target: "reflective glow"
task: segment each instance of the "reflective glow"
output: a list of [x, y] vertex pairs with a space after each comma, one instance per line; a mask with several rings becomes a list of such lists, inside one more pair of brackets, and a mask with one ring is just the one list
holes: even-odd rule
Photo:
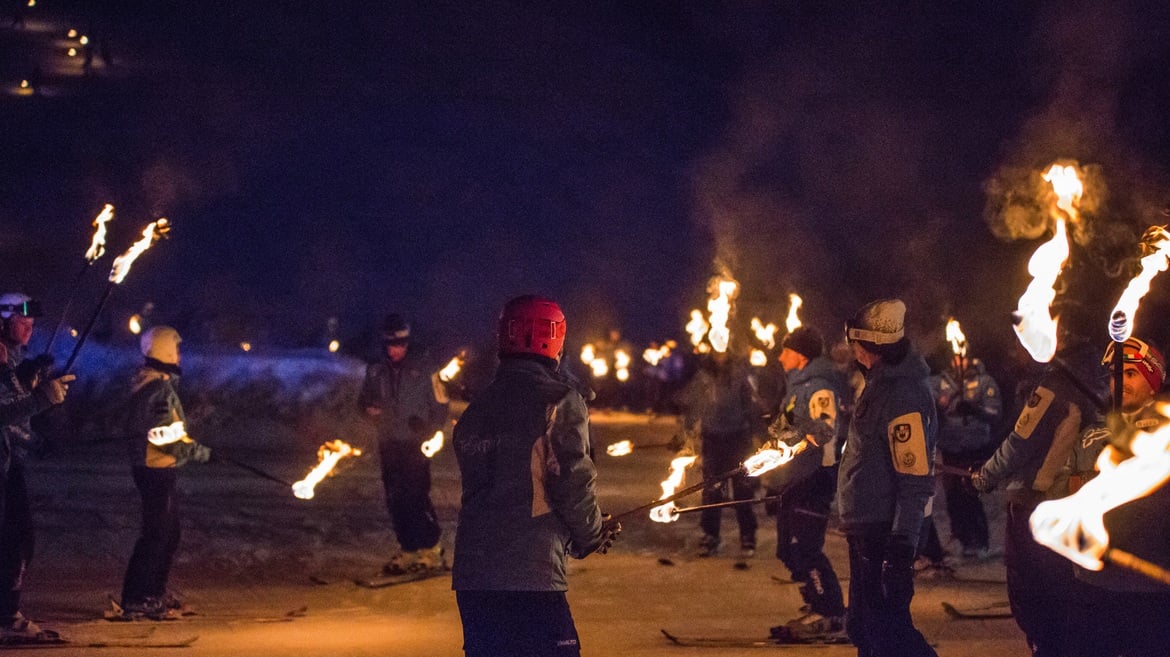
[[1163, 226], [1151, 226], [1142, 237], [1142, 248], [1144, 255], [1140, 260], [1141, 270], [1130, 282], [1119, 299], [1110, 316], [1109, 334], [1114, 341], [1123, 342], [1132, 336], [1134, 320], [1141, 300], [1149, 291], [1153, 278], [1159, 273], [1167, 270], [1170, 260], [1170, 235]]
[[136, 313], [131, 315], [128, 321], [128, 328], [131, 333], [135, 335], [140, 334], [142, 330], [141, 319], [139, 314]]
[[420, 447], [421, 451], [426, 458], [431, 458], [442, 449], [444, 442], [444, 435], [442, 431], [438, 429], [433, 437], [423, 442]]
[[967, 352], [967, 340], [958, 321], [952, 317], [948, 321], [946, 327], [946, 338], [951, 344], [953, 353], [957, 356], [965, 357]]
[[789, 334], [802, 325], [798, 312], [804, 302], [798, 294], [792, 293], [789, 296], [790, 305], [788, 314], [786, 320], [786, 329]]
[[84, 257], [91, 264], [104, 255], [107, 232], [106, 224], [114, 218], [114, 207], [110, 204], [105, 204], [104, 208], [95, 218], [93, 222], [95, 229], [90, 246], [86, 252]]
[[315, 486], [331, 473], [339, 461], [345, 456], [359, 456], [363, 453], [359, 450], [340, 440], [334, 440], [325, 443], [318, 450], [319, 463], [308, 473], [304, 479], [294, 483], [292, 487], [295, 496], [300, 499], [312, 499], [315, 494]]
[[136, 242], [124, 253], [115, 259], [108, 279], [115, 284], [120, 284], [129, 272], [132, 264], [141, 254], [151, 247], [153, 243], [165, 236], [170, 228], [168, 219], [162, 218], [147, 225], [142, 232], [142, 237]]
[[[1129, 444], [1134, 456], [1123, 460], [1120, 452], [1111, 446], [1106, 446], [1097, 461], [1099, 475], [1088, 482], [1073, 495], [1039, 504], [1029, 519], [1034, 539], [1088, 570], [1101, 570], [1104, 566], [1103, 560], [1109, 548], [1109, 536], [1103, 524], [1103, 514], [1127, 502], [1146, 496], [1170, 480], [1170, 424], [1164, 424], [1152, 433], [1138, 432]], [[1170, 405], [1159, 404], [1159, 411], [1170, 418]]]
[[629, 440], [624, 440], [607, 445], [606, 451], [607, 455], [614, 457], [618, 457], [631, 454], [633, 450], [633, 443]]
[[[663, 492], [659, 499], [664, 499], [673, 495], [678, 488], [682, 486], [685, 479], [685, 470], [697, 460], [697, 455], [675, 457], [671, 462], [671, 471], [667, 479], [660, 484]], [[662, 505], [654, 507], [649, 512], [650, 519], [656, 522], [667, 523], [676, 521], [679, 516], [673, 511], [677, 508], [673, 502], [669, 502]]]

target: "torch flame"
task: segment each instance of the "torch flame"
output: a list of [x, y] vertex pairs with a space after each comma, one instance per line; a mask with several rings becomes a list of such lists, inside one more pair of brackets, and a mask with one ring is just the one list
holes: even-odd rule
[[128, 329], [132, 334], [137, 335], [141, 333], [142, 328], [140, 315], [136, 313], [131, 316], [128, 321]]
[[442, 382], [451, 382], [459, 373], [463, 364], [463, 360], [458, 356], [451, 359], [439, 372], [439, 377]]
[[160, 218], [146, 226], [142, 232], [142, 237], [136, 242], [123, 254], [115, 259], [109, 277], [109, 281], [119, 285], [125, 278], [128, 273], [133, 262], [144, 252], [152, 246], [154, 242], [164, 237], [170, 228], [167, 218]]
[[766, 367], [768, 360], [767, 355], [764, 351], [757, 349], [751, 349], [749, 360], [751, 366], [758, 367]]
[[946, 338], [951, 344], [953, 353], [957, 356], [961, 357], [965, 357], [967, 352], [967, 340], [958, 321], [951, 316], [946, 326]]
[[702, 312], [697, 309], [692, 309], [690, 316], [691, 318], [685, 327], [686, 332], [690, 335], [692, 344], [701, 350], [703, 344], [703, 339], [710, 329], [710, 325], [703, 316]]
[[618, 457], [631, 454], [633, 450], [633, 443], [629, 440], [624, 440], [607, 445], [606, 452], [609, 456]]
[[359, 450], [340, 440], [334, 440], [324, 443], [318, 450], [319, 463], [306, 475], [305, 479], [295, 482], [292, 487], [295, 496], [300, 499], [313, 499], [315, 486], [330, 474], [339, 461], [346, 456], [359, 456], [363, 453]]
[[794, 446], [778, 441], [769, 443], [763, 448], [743, 462], [742, 467], [745, 474], [751, 477], [757, 477], [789, 462], [808, 447], [808, 440], [803, 440]]
[[[667, 479], [661, 483], [663, 493], [659, 499], [664, 499], [672, 495], [684, 482], [686, 468], [693, 464], [698, 457], [694, 455], [676, 457], [671, 462], [671, 472]], [[679, 515], [672, 512], [677, 508], [672, 501], [662, 505], [654, 507], [650, 510], [649, 515], [652, 521], [664, 523], [675, 522]]]
[[442, 430], [437, 430], [433, 437], [425, 441], [421, 445], [421, 451], [426, 458], [432, 458], [435, 454], [441, 450], [444, 444], [444, 435]]
[[[1149, 494], [1170, 480], [1170, 424], [1164, 424], [1153, 433], [1140, 432], [1135, 435], [1129, 448], [1135, 456], [1115, 463], [1119, 452], [1108, 445], [1097, 460], [1100, 473], [1071, 496], [1039, 504], [1029, 519], [1034, 539], [1084, 568], [1100, 571], [1104, 566], [1103, 559], [1109, 548], [1109, 536], [1104, 526], [1103, 516], [1107, 511]], [[1159, 403], [1159, 411], [1170, 418], [1170, 406]]]
[[711, 328], [706, 336], [715, 352], [722, 353], [726, 352], [730, 342], [730, 330], [727, 324], [730, 317], [732, 300], [736, 297], [738, 290], [738, 284], [735, 280], [716, 277], [709, 286], [709, 290], [714, 294], [707, 304]]
[[623, 349], [616, 349], [614, 355], [614, 360], [615, 376], [620, 382], [624, 382], [628, 381], [630, 375], [629, 368], [631, 361], [629, 354]]
[[1062, 166], [1054, 163], [1043, 176], [1044, 180], [1050, 183], [1057, 197], [1057, 207], [1068, 215], [1069, 219], [1075, 221], [1080, 217], [1077, 207], [1085, 189], [1075, 166]]
[[1148, 293], [1153, 278], [1159, 273], [1166, 270], [1170, 264], [1170, 235], [1164, 227], [1153, 226], [1148, 229], [1142, 239], [1143, 252], [1147, 253], [1141, 260], [1141, 271], [1131, 281], [1120, 297], [1110, 316], [1109, 334], [1114, 341], [1123, 342], [1132, 336], [1134, 319], [1141, 299]]
[[91, 244], [84, 257], [91, 264], [102, 257], [105, 252], [105, 243], [107, 231], [106, 224], [113, 219], [114, 213], [114, 207], [110, 204], [106, 204], [103, 209], [95, 218], [93, 222], [95, 229]]
[[1047, 242], [1038, 247], [1029, 261], [1028, 271], [1034, 278], [1020, 298], [1015, 316], [1016, 321], [1014, 328], [1021, 343], [1037, 362], [1048, 362], [1055, 356], [1057, 337], [1057, 320], [1050, 315], [1050, 306], [1056, 295], [1054, 287], [1069, 253], [1069, 248], [1065, 220], [1057, 218], [1054, 236]]
[[803, 303], [802, 297], [795, 293], [790, 293], [789, 297], [790, 305], [788, 314], [786, 320], [786, 328], [788, 333], [791, 333], [802, 325], [798, 312]]
[[774, 324], [770, 323], [765, 326], [759, 318], [753, 317], [751, 321], [751, 328], [758, 340], [768, 349], [772, 349], [776, 346], [775, 338], [775, 334], [779, 328]]
[[656, 366], [661, 360], [670, 356], [671, 350], [669, 345], [664, 344], [657, 349], [647, 348], [643, 353], [643, 359], [652, 366]]

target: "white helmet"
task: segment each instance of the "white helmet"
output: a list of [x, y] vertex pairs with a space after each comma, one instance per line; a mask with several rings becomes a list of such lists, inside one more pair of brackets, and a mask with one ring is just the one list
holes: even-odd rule
[[4, 319], [8, 319], [15, 315], [27, 317], [39, 317], [43, 314], [39, 303], [24, 293], [18, 292], [7, 292], [0, 295], [0, 318]]
[[178, 332], [174, 328], [163, 325], [156, 325], [145, 331], [140, 339], [140, 350], [143, 355], [167, 364], [178, 365], [180, 360], [179, 345], [182, 339]]

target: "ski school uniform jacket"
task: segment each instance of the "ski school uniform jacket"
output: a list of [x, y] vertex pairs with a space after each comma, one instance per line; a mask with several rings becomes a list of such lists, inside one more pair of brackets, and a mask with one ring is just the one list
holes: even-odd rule
[[[1099, 412], [1094, 403], [1070, 380], [1069, 376], [1054, 366], [1048, 366], [1018, 418], [1013, 430], [991, 458], [982, 466], [982, 473], [992, 487], [1006, 483], [1009, 503], [1035, 504], [1044, 499], [1055, 499], [1068, 496], [1071, 458], [1086, 426], [1096, 423]], [[1085, 343], [1058, 355], [1077, 378], [1102, 398], [1106, 397], [1108, 375], [1097, 351]]]
[[442, 395], [437, 385], [433, 383], [431, 373], [409, 358], [397, 367], [392, 367], [386, 358], [368, 366], [359, 398], [360, 408], [377, 407], [383, 412], [377, 417], [379, 442], [402, 442], [418, 444], [432, 436], [434, 432], [441, 428], [446, 419], [447, 406], [438, 400]]
[[137, 371], [132, 380], [131, 394], [124, 407], [124, 429], [131, 465], [152, 468], [174, 468], [184, 465], [200, 446], [186, 434], [185, 415], [175, 387], [179, 378], [177, 373], [163, 371], [150, 366], [144, 366]]
[[[808, 447], [795, 457], [794, 461], [765, 475], [766, 486], [772, 490], [783, 490], [807, 480], [823, 467], [833, 467], [838, 463], [839, 437], [843, 432], [840, 408], [840, 392], [835, 382], [839, 380], [832, 364], [826, 357], [816, 357], [808, 362], [803, 369], [786, 372], [786, 395], [777, 418], [769, 428], [769, 434], [790, 444], [797, 443], [811, 434], [819, 445]], [[786, 428], [794, 430], [796, 434], [785, 432]]]
[[453, 583], [454, 590], [517, 591], [567, 591], [566, 557], [583, 558], [595, 550], [601, 541], [601, 516], [595, 495], [595, 467], [590, 454], [588, 412], [582, 395], [559, 375], [536, 361], [505, 357], [501, 362], [491, 385], [472, 401], [455, 426], [453, 442], [462, 477], [462, 503], [456, 537]]
[[856, 405], [839, 471], [838, 504], [844, 531], [848, 533], [863, 531], [866, 525], [889, 523], [891, 535], [903, 536], [916, 543], [923, 520], [926, 505], [934, 491], [932, 465], [937, 436], [937, 421], [934, 402], [927, 384], [928, 368], [924, 360], [913, 348], [899, 364], [877, 363], [868, 375], [865, 388]]
[[[999, 419], [1002, 412], [1002, 396], [995, 381], [985, 373], [983, 362], [976, 362], [965, 372], [961, 385], [957, 383], [948, 371], [930, 379], [936, 399], [946, 396], [950, 401], [940, 417], [939, 439], [938, 448], [946, 453], [959, 453], [985, 448], [991, 441], [991, 424]], [[957, 408], [961, 402], [966, 402], [973, 412], [963, 413]]]

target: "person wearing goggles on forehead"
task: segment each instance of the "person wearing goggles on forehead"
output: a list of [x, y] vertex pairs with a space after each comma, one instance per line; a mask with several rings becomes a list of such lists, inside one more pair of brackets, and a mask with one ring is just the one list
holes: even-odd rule
[[[1165, 654], [1170, 641], [1170, 588], [1146, 577], [1107, 563], [1100, 572], [1075, 567], [1076, 580], [1090, 585], [1071, 601], [1069, 656], [1116, 655], [1151, 657]], [[1121, 415], [1123, 428], [1101, 423], [1084, 431], [1071, 459], [1070, 489], [1074, 491], [1097, 474], [1096, 462], [1107, 445], [1112, 445], [1118, 458], [1128, 450], [1128, 440], [1133, 431], [1154, 432], [1166, 419], [1156, 408], [1156, 397], [1165, 386], [1166, 362], [1160, 350], [1144, 339], [1130, 337], [1123, 344]], [[1170, 568], [1170, 488], [1164, 485], [1150, 494], [1106, 512], [1102, 520], [1111, 546]], [[1117, 343], [1110, 343], [1101, 363], [1111, 368]]]
[[33, 554], [34, 532], [23, 461], [40, 443], [30, 424], [31, 418], [63, 402], [73, 375], [49, 378], [34, 368], [24, 368], [26, 347], [32, 335], [35, 319], [40, 313], [40, 305], [23, 293], [11, 292], [0, 295], [0, 455], [0, 643], [18, 644], [60, 640], [56, 632], [42, 629], [20, 612], [23, 578]]
[[846, 338], [867, 383], [856, 404], [839, 470], [837, 491], [840, 516], [849, 547], [850, 577], [846, 630], [861, 657], [933, 657], [937, 654], [914, 626], [909, 607], [914, 594], [913, 563], [927, 504], [934, 491], [933, 463], [937, 431], [935, 403], [927, 384], [929, 367], [904, 334], [905, 305], [900, 299], [882, 299], [863, 306], [846, 324]]

